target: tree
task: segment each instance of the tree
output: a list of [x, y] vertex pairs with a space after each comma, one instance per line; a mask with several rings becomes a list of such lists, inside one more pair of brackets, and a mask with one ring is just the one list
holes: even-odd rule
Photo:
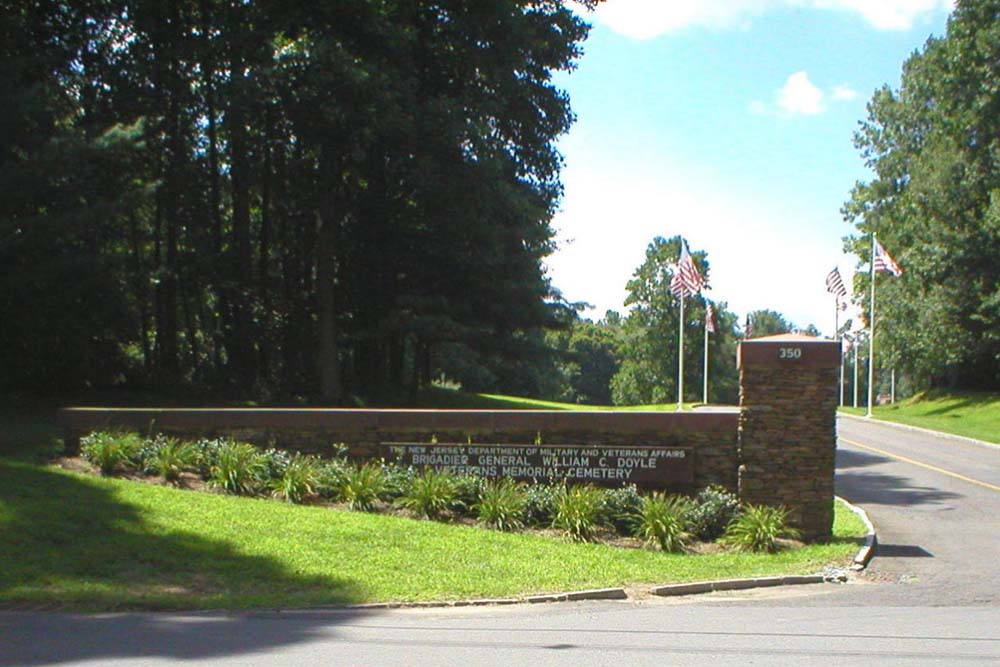
[[[993, 0], [961, 0], [949, 21], [946, 37], [931, 39], [904, 63], [900, 89], [881, 88], [868, 104], [868, 117], [855, 136], [855, 143], [876, 175], [870, 182], [857, 184], [844, 208], [845, 217], [861, 232], [846, 243], [864, 265], [869, 258], [872, 231], [905, 269], [901, 278], [877, 277], [876, 346], [887, 354], [880, 360], [904, 369], [925, 385], [995, 389], [1000, 383], [1000, 267], [995, 260], [1000, 250], [1000, 131], [995, 120], [1000, 107], [1000, 4]], [[870, 285], [867, 271], [855, 275], [855, 292], [867, 293]]]

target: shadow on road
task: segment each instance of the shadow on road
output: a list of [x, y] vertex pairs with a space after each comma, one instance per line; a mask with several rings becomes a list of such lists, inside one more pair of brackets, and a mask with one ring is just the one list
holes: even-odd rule
[[855, 470], [894, 462], [891, 458], [852, 449], [838, 448], [836, 454], [836, 471], [835, 484], [837, 494], [855, 503], [913, 507], [940, 503], [962, 497], [961, 495], [932, 487], [918, 486], [909, 478], [877, 472], [872, 470]]
[[301, 613], [285, 615], [276, 612], [232, 615], [220, 613], [162, 614], [145, 613], [85, 615], [19, 614], [0, 615], [0, 665], [5, 667], [17, 665], [32, 666], [120, 659], [145, 660], [152, 659], [193, 660], [200, 664], [227, 657], [267, 652], [311, 641], [321, 636], [329, 640], [332, 628], [376, 613], [362, 610], [346, 610], [333, 612]]
[[935, 556], [918, 545], [890, 544], [879, 543], [876, 548], [875, 556], [882, 558], [932, 558]]
[[888, 458], [881, 456], [860, 451], [838, 448], [836, 454], [836, 466], [837, 470], [852, 468], [864, 467], [886, 463], [890, 461]]

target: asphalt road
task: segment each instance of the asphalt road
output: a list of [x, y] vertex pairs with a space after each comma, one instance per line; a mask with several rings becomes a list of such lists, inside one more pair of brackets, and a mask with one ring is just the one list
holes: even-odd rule
[[1000, 448], [981, 447], [847, 419], [841, 421], [837, 493], [865, 507], [879, 530], [881, 546], [867, 572], [844, 585], [820, 585], [664, 599], [429, 610], [369, 611], [312, 611], [242, 614], [114, 614], [108, 615], [0, 614], [0, 665], [286, 665], [292, 667], [319, 665], [681, 665], [931, 665], [1000, 664]]

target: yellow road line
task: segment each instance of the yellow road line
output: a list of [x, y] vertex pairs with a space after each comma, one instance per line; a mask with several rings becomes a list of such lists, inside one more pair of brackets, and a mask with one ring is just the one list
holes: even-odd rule
[[947, 470], [925, 463], [854, 441], [843, 437], [839, 437], [840, 440], [850, 445], [873, 452], [930, 470], [964, 481], [974, 484], [996, 491], [1000, 491], [1000, 486], [972, 478]]

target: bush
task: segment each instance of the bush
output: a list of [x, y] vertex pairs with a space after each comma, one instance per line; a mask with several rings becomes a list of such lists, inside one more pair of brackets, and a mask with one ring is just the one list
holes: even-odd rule
[[284, 476], [286, 470], [292, 460], [292, 456], [288, 451], [276, 449], [271, 447], [260, 452], [260, 457], [262, 469], [260, 474], [262, 480], [268, 481], [279, 480]]
[[419, 514], [431, 519], [437, 518], [460, 503], [459, 498], [459, 483], [457, 478], [449, 473], [438, 471], [432, 468], [425, 468], [422, 473], [414, 478], [409, 492], [397, 500], [398, 504]]
[[417, 475], [417, 470], [411, 466], [406, 466], [393, 462], [383, 462], [382, 467], [383, 472], [386, 481], [385, 488], [381, 496], [382, 500], [392, 501], [408, 494]]
[[725, 544], [741, 551], [767, 552], [772, 553], [778, 550], [778, 538], [800, 538], [800, 532], [787, 526], [788, 510], [784, 507], [777, 507], [746, 505], [740, 514], [731, 521], [721, 541]]
[[484, 485], [479, 500], [475, 507], [479, 519], [488, 525], [502, 531], [509, 531], [518, 530], [524, 526], [524, 514], [528, 499], [524, 486], [509, 478], [504, 478]]
[[342, 482], [338, 496], [340, 500], [347, 502], [350, 509], [361, 511], [371, 511], [386, 489], [386, 478], [380, 465], [367, 463], [360, 467], [346, 466], [343, 471]]
[[119, 468], [126, 468], [143, 446], [143, 441], [137, 434], [117, 431], [96, 431], [85, 436], [80, 440], [81, 457], [99, 467], [102, 474], [109, 475]]
[[603, 504], [603, 494], [601, 490], [589, 485], [568, 486], [564, 484], [559, 487], [554, 496], [554, 512], [552, 522], [553, 527], [561, 529], [572, 539], [580, 541], [587, 541], [593, 538], [594, 534], [600, 523]]
[[152, 443], [156, 449], [146, 463], [146, 468], [159, 475], [169, 482], [175, 482], [180, 478], [180, 474], [194, 465], [196, 461], [196, 451], [192, 445], [173, 438], [168, 438], [161, 436], [157, 436]]
[[643, 498], [637, 513], [634, 517], [634, 526], [636, 536], [644, 539], [648, 545], [657, 545], [661, 550], [672, 553], [682, 551], [691, 537], [686, 530], [687, 524], [688, 501], [678, 496], [668, 496], [659, 492]]
[[712, 541], [718, 538], [725, 532], [726, 528], [739, 511], [739, 501], [736, 495], [717, 485], [712, 485], [699, 492], [688, 515], [689, 523], [689, 530], [694, 536], [703, 541]]
[[348, 469], [352, 467], [346, 460], [338, 458], [333, 460], [317, 461], [317, 473], [316, 493], [326, 498], [340, 500]]
[[526, 524], [536, 526], [551, 526], [555, 513], [555, 498], [560, 486], [544, 483], [535, 483], [526, 487], [526, 504], [524, 512]]
[[622, 535], [631, 534], [635, 515], [639, 512], [643, 499], [634, 483], [620, 488], [603, 490], [602, 511], [602, 517]]
[[227, 442], [216, 451], [215, 462], [210, 471], [210, 483], [230, 493], [240, 495], [250, 495], [256, 491], [265, 471], [265, 463], [260, 451], [254, 446], [247, 443]]
[[456, 501], [454, 509], [472, 509], [480, 502], [482, 495], [485, 491], [488, 485], [487, 479], [478, 475], [462, 475], [455, 477], [456, 487]]
[[301, 503], [304, 498], [316, 494], [320, 478], [320, 463], [315, 457], [298, 454], [289, 458], [281, 477], [271, 480], [271, 488], [274, 496], [292, 503]]
[[194, 453], [194, 465], [201, 477], [206, 480], [210, 479], [212, 472], [212, 468], [215, 466], [218, 459], [219, 452], [231, 445], [231, 441], [221, 438], [211, 439], [203, 438], [194, 442], [192, 446]]

